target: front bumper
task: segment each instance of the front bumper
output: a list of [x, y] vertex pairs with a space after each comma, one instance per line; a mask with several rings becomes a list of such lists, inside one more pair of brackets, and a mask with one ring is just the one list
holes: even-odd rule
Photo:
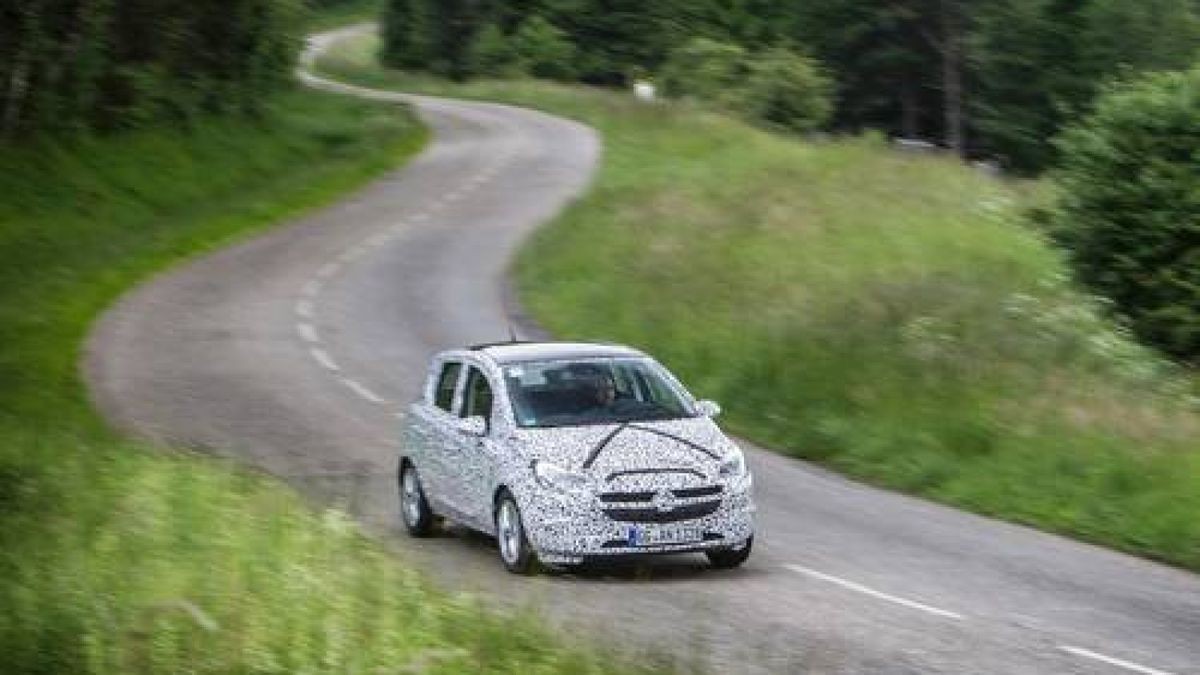
[[[724, 495], [718, 508], [710, 514], [699, 518], [669, 522], [631, 522], [612, 519], [598, 504], [567, 503], [557, 498], [544, 499], [535, 511], [542, 517], [526, 518], [526, 531], [542, 562], [562, 564], [580, 562], [586, 558], [691, 552], [740, 546], [753, 536], [755, 507], [749, 492]], [[631, 528], [637, 528], [639, 536], [631, 536]], [[685, 535], [677, 538], [673, 534]]]

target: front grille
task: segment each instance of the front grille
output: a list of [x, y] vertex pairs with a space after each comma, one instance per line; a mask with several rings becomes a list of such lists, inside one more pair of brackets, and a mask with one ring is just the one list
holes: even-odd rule
[[620, 522], [653, 523], [670, 523], [701, 518], [716, 512], [720, 506], [720, 500], [679, 505], [672, 509], [664, 511], [653, 507], [609, 508], [604, 510], [605, 515], [611, 519]]
[[[632, 491], [630, 492], [608, 492], [599, 494], [599, 498], [602, 503], [641, 503], [653, 501], [656, 491]], [[706, 486], [671, 489], [672, 495], [678, 499], [692, 499], [719, 495], [723, 489], [720, 485], [710, 485]]]
[[652, 500], [655, 494], [653, 491], [638, 491], [636, 492], [614, 492], [602, 493], [599, 497], [601, 502], [606, 503], [625, 503], [648, 502]]
[[707, 486], [676, 489], [672, 491], [675, 497], [683, 499], [713, 496], [721, 493], [722, 489], [721, 485], [711, 485]]

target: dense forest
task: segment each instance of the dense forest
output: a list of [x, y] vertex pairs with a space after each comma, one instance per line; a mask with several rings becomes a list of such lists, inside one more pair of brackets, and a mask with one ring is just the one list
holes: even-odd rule
[[1200, 0], [833, 0], [782, 2], [767, 0], [389, 0], [386, 16], [386, 58], [390, 65], [430, 70], [461, 79], [486, 70], [506, 49], [557, 53], [570, 62], [540, 68], [557, 76], [595, 84], [619, 85], [638, 72], [656, 73], [673, 51], [697, 36], [753, 52], [782, 47], [816, 58], [836, 85], [834, 126], [841, 129], [877, 128], [901, 137], [930, 139], [961, 153], [996, 158], [1010, 168], [1027, 171], [1044, 169], [1054, 159], [1054, 146], [1046, 142], [1065, 122], [1085, 110], [1105, 81], [1141, 71], [1179, 69], [1195, 61], [1200, 43]]
[[9, 138], [35, 132], [54, 132], [126, 128], [152, 121], [187, 119], [208, 112], [255, 112], [264, 92], [286, 82], [300, 42], [300, 29], [306, 6], [303, 0], [3, 0], [0, 4], [0, 134]]

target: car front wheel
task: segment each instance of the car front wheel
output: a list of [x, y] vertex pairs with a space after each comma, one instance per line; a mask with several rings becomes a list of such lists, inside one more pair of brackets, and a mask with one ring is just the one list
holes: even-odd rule
[[535, 569], [536, 557], [526, 535], [519, 509], [512, 495], [506, 491], [500, 497], [497, 503], [495, 515], [496, 533], [501, 560], [508, 571], [518, 574], [529, 574]]
[[706, 554], [712, 566], [717, 569], [732, 569], [740, 566], [749, 558], [751, 551], [753, 540], [751, 536], [744, 544], [739, 547], [717, 549], [706, 551]]
[[400, 502], [402, 519], [409, 534], [416, 537], [425, 537], [431, 534], [434, 523], [434, 515], [428, 504], [415, 467], [411, 464], [406, 462], [401, 469], [399, 481]]

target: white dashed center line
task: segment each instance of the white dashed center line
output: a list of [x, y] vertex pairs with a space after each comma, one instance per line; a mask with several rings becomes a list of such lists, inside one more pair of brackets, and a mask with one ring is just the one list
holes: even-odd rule
[[339, 371], [341, 369], [324, 350], [319, 348], [314, 347], [309, 350], [312, 357], [323, 367], [328, 370], [335, 372]]
[[1128, 670], [1146, 675], [1173, 675], [1168, 672], [1098, 653], [1087, 649], [1066, 645], [1059, 645], [1059, 649], [1076, 656], [1097, 661]]
[[954, 612], [879, 591], [860, 584], [799, 565], [789, 563], [786, 568], [794, 572], [818, 579], [882, 600], [945, 618], [957, 620], [964, 620], [963, 616]]
[[[320, 336], [311, 321], [314, 315], [317, 297], [321, 292], [324, 283], [339, 273], [345, 266], [372, 250], [381, 248], [394, 236], [400, 233], [409, 225], [403, 218], [387, 228], [343, 250], [316, 270], [315, 274], [306, 281], [294, 306], [294, 312], [301, 320], [296, 323], [295, 328], [302, 341], [309, 344], [309, 354], [323, 369], [340, 374], [341, 369], [328, 352], [322, 348]], [[423, 222], [430, 219], [431, 214], [462, 198], [469, 192], [491, 180], [511, 161], [513, 152], [508, 151], [454, 189], [434, 199], [421, 211], [407, 217], [410, 222]], [[386, 400], [362, 384], [348, 377], [339, 377], [341, 383], [363, 399], [374, 404], [387, 404]], [[353, 88], [344, 88], [348, 91], [360, 91]]]
[[372, 403], [379, 404], [385, 403], [384, 399], [377, 395], [369, 389], [354, 380], [347, 378], [343, 378], [342, 382], [349, 388], [362, 398]]
[[315, 343], [319, 342], [319, 338], [313, 325], [306, 322], [301, 322], [296, 325], [297, 332], [305, 342]]

